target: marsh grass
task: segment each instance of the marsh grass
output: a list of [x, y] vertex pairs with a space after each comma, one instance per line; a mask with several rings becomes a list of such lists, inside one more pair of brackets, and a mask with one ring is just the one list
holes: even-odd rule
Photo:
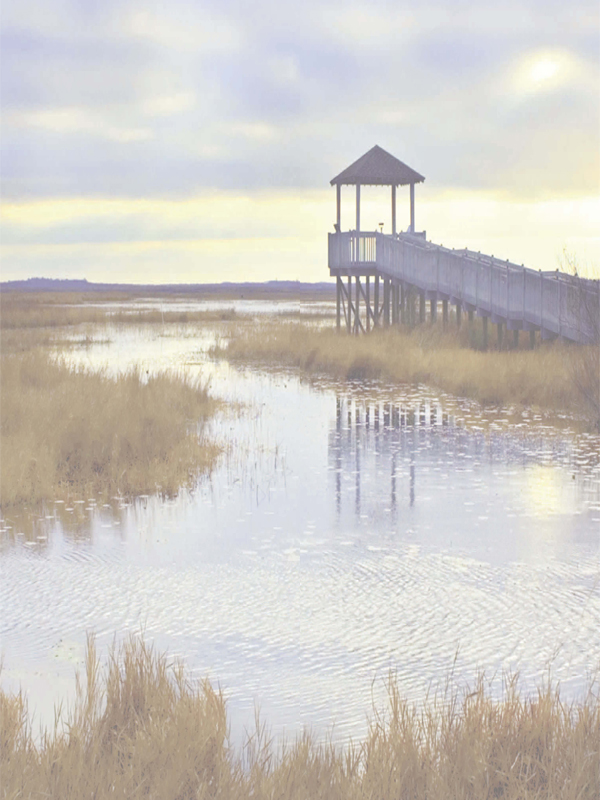
[[[533, 350], [492, 350], [484, 352], [472, 348], [470, 339], [478, 334], [472, 331], [444, 332], [441, 325], [417, 327], [411, 332], [395, 329], [380, 330], [358, 337], [339, 334], [332, 328], [318, 328], [300, 324], [266, 322], [244, 331], [240, 336], [233, 330], [225, 343], [214, 349], [212, 353], [239, 361], [255, 361], [299, 368], [309, 374], [320, 373], [347, 380], [383, 379], [388, 381], [427, 384], [460, 397], [471, 397], [483, 404], [521, 404], [584, 415], [594, 425], [598, 423], [598, 410], [594, 403], [600, 370], [599, 348], [574, 346], [558, 342], [541, 346]], [[582, 376], [580, 385], [574, 378], [573, 363], [578, 358], [584, 359], [591, 372]]]
[[447, 800], [453, 798], [520, 800], [595, 800], [600, 790], [600, 703], [592, 685], [581, 704], [563, 703], [557, 690], [542, 687], [534, 698], [521, 698], [514, 679], [507, 681], [503, 699], [492, 700], [481, 677], [471, 691], [452, 690], [429, 700], [419, 709], [403, 700], [400, 686], [392, 676], [388, 683], [388, 704], [385, 712], [375, 712], [364, 740], [342, 747], [320, 743], [308, 733], [277, 749], [259, 720], [240, 750], [232, 746], [224, 695], [206, 682], [191, 682], [181, 665], [172, 664], [140, 639], [130, 639], [119, 648], [113, 648], [104, 671], [99, 664], [92, 639], [88, 641], [85, 685], [78, 682], [77, 701], [68, 716], [57, 712], [54, 726], [36, 739], [25, 697], [0, 692], [0, 764], [3, 798], [37, 797], [74, 798], [155, 798], [159, 800], [191, 800], [197, 798], [308, 800]]
[[148, 376], [136, 369], [113, 378], [104, 371], [92, 372], [70, 367], [64, 360], [51, 360], [41, 348], [3, 356], [0, 390], [0, 427], [2, 454], [0, 465], [0, 495], [4, 514], [12, 506], [69, 497], [160, 492], [173, 495], [179, 487], [192, 484], [201, 472], [211, 466], [218, 449], [203, 437], [203, 426], [215, 409], [215, 403], [209, 396], [206, 386], [182, 375], [160, 374]]
[[[136, 369], [113, 378], [105, 371], [93, 372], [69, 366], [60, 351], [97, 342], [98, 329], [113, 318], [103, 309], [76, 305], [76, 296], [10, 293], [0, 297], [1, 327], [0, 437], [2, 456], [0, 463], [0, 500], [4, 514], [15, 506], [34, 505], [42, 501], [96, 495], [111, 496], [117, 494], [125, 496], [157, 492], [172, 496], [182, 487], [191, 486], [214, 461], [219, 449], [204, 434], [205, 423], [218, 406], [210, 397], [206, 385], [183, 374], [162, 373], [149, 376]], [[139, 324], [142, 314], [125, 314], [115, 321]], [[180, 322], [178, 315], [168, 321]]]
[[79, 296], [34, 293], [9, 293], [0, 295], [0, 327], [3, 332], [43, 329], [68, 328], [75, 326], [108, 324], [117, 325], [171, 325], [204, 324], [223, 321], [231, 321], [237, 319], [234, 308], [209, 310], [200, 308], [196, 310], [169, 310], [169, 300], [157, 308], [122, 308], [115, 311], [115, 300], [106, 300], [105, 304], [96, 305], [99, 301], [94, 297], [86, 299], [95, 305], [87, 305]]

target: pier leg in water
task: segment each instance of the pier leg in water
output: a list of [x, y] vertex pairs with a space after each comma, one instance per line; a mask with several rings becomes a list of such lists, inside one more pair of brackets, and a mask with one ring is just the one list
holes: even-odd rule
[[514, 349], [518, 349], [519, 345], [519, 331], [520, 330], [516, 329], [513, 332], [513, 345]]
[[419, 320], [421, 324], [425, 322], [426, 310], [426, 301], [424, 292], [420, 292], [420, 303], [419, 316]]
[[468, 318], [469, 324], [472, 324], [474, 320], [474, 312], [475, 311], [472, 310], [468, 311]]
[[460, 303], [456, 303], [456, 316], [457, 328], [461, 328], [461, 317], [462, 309]]
[[446, 329], [448, 325], [448, 300], [443, 300], [442, 304], [443, 314], [443, 325], [444, 329]]
[[347, 332], [351, 334], [352, 328], [352, 281], [351, 277], [348, 277], [347, 288], [347, 303], [348, 307], [347, 324]]
[[534, 349], [535, 347], [535, 330], [531, 330], [530, 333], [530, 349]]
[[340, 288], [341, 280], [339, 275], [336, 280], [336, 327], [337, 331], [340, 331], [341, 323], [341, 286]]
[[389, 328], [390, 320], [390, 280], [386, 278], [384, 281], [384, 326]]
[[482, 318], [483, 328], [483, 349], [487, 351], [488, 345], [488, 320], [487, 316]]
[[430, 320], [431, 324], [435, 324], [437, 317], [437, 298], [435, 299], [431, 299], [430, 304]]
[[360, 279], [357, 275], [355, 281], [356, 296], [355, 315], [355, 333], [357, 336], [360, 332]]
[[366, 309], [366, 331], [369, 332], [371, 325], [371, 318], [372, 310], [371, 312], [370, 291], [370, 277], [366, 275], [365, 279]]
[[379, 306], [379, 287], [380, 279], [378, 274], [374, 278], [374, 323], [375, 327], [378, 327], [380, 323], [379, 314], [380, 313]]
[[497, 325], [497, 339], [498, 349], [502, 349], [503, 339], [503, 324], [504, 323], [500, 322]]
[[400, 284], [399, 288], [400, 294], [399, 306], [400, 320], [400, 324], [406, 324], [406, 289], [404, 284]]

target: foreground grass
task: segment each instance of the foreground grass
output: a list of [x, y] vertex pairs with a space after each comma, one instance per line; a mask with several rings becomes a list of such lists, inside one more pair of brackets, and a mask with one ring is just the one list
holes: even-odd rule
[[427, 384], [458, 396], [472, 398], [484, 404], [518, 404], [583, 414], [593, 426], [600, 424], [600, 352], [598, 347], [579, 347], [556, 343], [531, 350], [481, 352], [469, 346], [468, 333], [445, 333], [438, 327], [422, 326], [410, 332], [397, 329], [382, 330], [358, 337], [341, 334], [330, 328], [320, 330], [303, 325], [267, 323], [245, 331], [243, 336], [233, 334], [225, 347], [214, 351], [236, 361], [246, 360], [297, 367], [308, 373], [323, 373], [344, 379], [383, 379], [392, 381]]
[[60, 720], [36, 742], [24, 697], [0, 692], [0, 753], [1, 789], [3, 798], [39, 797], [70, 798], [148, 798], [182, 800], [197, 798], [322, 800], [447, 800], [453, 798], [520, 800], [596, 800], [600, 791], [600, 703], [591, 690], [581, 705], [564, 703], [557, 692], [543, 688], [534, 699], [522, 699], [511, 682], [501, 703], [488, 697], [481, 679], [473, 691], [461, 696], [454, 694], [443, 703], [432, 699], [420, 712], [402, 700], [397, 682], [389, 682], [389, 706], [384, 716], [376, 714], [363, 741], [342, 749], [318, 743], [307, 734], [276, 753], [261, 726], [237, 754], [229, 739], [226, 707], [223, 695], [207, 682], [195, 685], [180, 666], [169, 667], [168, 662], [141, 641], [131, 640], [112, 654], [106, 671], [102, 676], [92, 641], [88, 645], [85, 692], [79, 685], [77, 702], [67, 720]]
[[71, 368], [63, 361], [52, 361], [46, 352], [39, 348], [2, 356], [0, 392], [0, 437], [2, 452], [0, 464], [0, 495], [3, 512], [15, 506], [71, 497], [161, 492], [171, 494], [194, 481], [200, 472], [208, 468], [217, 454], [217, 448], [206, 441], [202, 434], [204, 424], [216, 407], [205, 386], [189, 378], [164, 374], [148, 377], [135, 370], [114, 379], [105, 372], [93, 373]]

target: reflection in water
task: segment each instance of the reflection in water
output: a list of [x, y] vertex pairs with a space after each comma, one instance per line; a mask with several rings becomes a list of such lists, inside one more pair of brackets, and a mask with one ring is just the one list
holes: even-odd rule
[[[586, 497], [589, 504], [600, 503], [600, 487], [598, 477], [600, 455], [595, 447], [574, 450], [569, 439], [548, 435], [515, 434], [515, 430], [478, 425], [467, 426], [446, 410], [441, 401], [432, 399], [394, 402], [337, 393], [335, 425], [330, 427], [328, 446], [330, 467], [335, 473], [335, 502], [338, 522], [343, 513], [346, 477], [352, 475], [355, 519], [377, 517], [376, 512], [364, 504], [378, 504], [391, 512], [392, 520], [397, 521], [397, 512], [405, 506], [409, 508], [419, 504], [418, 472], [435, 470], [448, 480], [447, 471], [473, 473], [475, 465], [492, 473], [495, 465], [503, 467], [507, 464], [519, 469], [517, 476], [524, 511], [539, 520], [574, 513], [579, 497]], [[480, 482], [482, 476], [474, 476], [473, 487]], [[509, 470], [509, 477], [515, 477], [514, 471]]]

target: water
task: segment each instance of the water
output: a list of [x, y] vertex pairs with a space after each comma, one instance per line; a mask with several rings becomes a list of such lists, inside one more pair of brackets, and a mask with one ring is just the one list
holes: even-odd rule
[[473, 681], [479, 668], [491, 675], [518, 668], [526, 692], [552, 674], [567, 698], [581, 696], [588, 674], [600, 664], [600, 440], [530, 412], [487, 410], [424, 388], [305, 381], [291, 372], [237, 368], [206, 357], [206, 349], [226, 328], [216, 325], [199, 329], [109, 329], [109, 342], [73, 352], [73, 360], [118, 371], [129, 367], [186, 369], [210, 378], [213, 393], [233, 402], [214, 422], [211, 433], [230, 448], [214, 472], [194, 490], [167, 501], [152, 497], [103, 503], [93, 498], [73, 504], [51, 503], [40, 517], [4, 520], [2, 533], [0, 607], [4, 687], [25, 689], [39, 721], [51, 722], [54, 702], [73, 697], [74, 668], [82, 664], [86, 632], [95, 631], [102, 654], [114, 637], [137, 631], [184, 661], [193, 673], [220, 682], [228, 699], [234, 737], [252, 726], [256, 705], [276, 736], [293, 735], [307, 725], [320, 736], [333, 729], [336, 740], [362, 736], [372, 704], [382, 704], [389, 670], [396, 672], [404, 695], [417, 703], [453, 669], [457, 682]]

